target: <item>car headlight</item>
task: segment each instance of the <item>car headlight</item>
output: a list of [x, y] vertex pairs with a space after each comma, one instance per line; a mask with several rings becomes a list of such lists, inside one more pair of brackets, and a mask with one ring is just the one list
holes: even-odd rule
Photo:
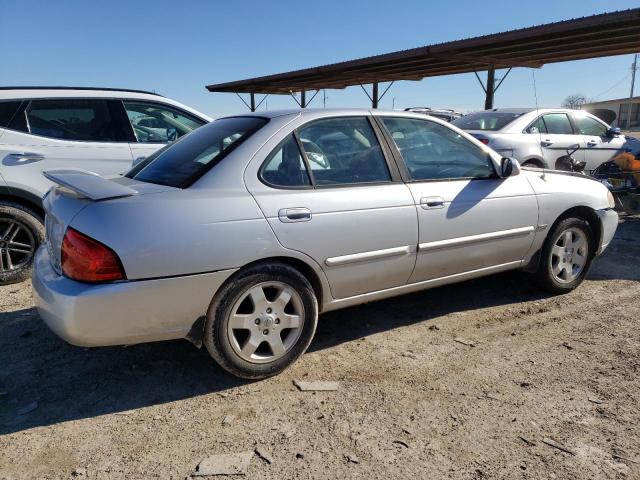
[[607, 193], [607, 197], [609, 208], [615, 208], [616, 204], [615, 199], [611, 191], [608, 191]]

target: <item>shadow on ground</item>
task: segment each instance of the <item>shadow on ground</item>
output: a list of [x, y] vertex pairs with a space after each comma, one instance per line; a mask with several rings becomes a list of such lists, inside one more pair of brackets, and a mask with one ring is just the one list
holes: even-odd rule
[[[55, 336], [43, 325], [33, 308], [0, 314], [0, 395], [0, 435], [30, 428], [144, 407], [226, 390], [246, 383], [227, 374], [211, 360], [205, 349], [199, 350], [186, 341], [160, 342], [129, 347], [81, 348], [69, 345]], [[425, 321], [451, 313], [535, 300], [547, 297], [540, 290], [528, 284], [526, 278], [517, 273], [507, 273], [329, 313], [321, 316], [317, 332], [310, 351], [317, 351], [390, 329]], [[618, 278], [640, 280], [638, 261], [640, 257], [640, 220], [631, 218], [623, 224], [610, 250], [596, 262], [589, 278], [596, 279]], [[18, 411], [36, 400], [39, 408], [20, 416]]]

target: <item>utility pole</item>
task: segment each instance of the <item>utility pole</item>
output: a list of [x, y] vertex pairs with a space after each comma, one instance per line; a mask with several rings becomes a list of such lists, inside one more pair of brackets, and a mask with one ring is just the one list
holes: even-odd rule
[[632, 111], [634, 91], [635, 81], [635, 76], [637, 69], [638, 54], [636, 53], [634, 56], [634, 61], [631, 68], [631, 86], [628, 106], [627, 111], [627, 124], [626, 129], [630, 131]]

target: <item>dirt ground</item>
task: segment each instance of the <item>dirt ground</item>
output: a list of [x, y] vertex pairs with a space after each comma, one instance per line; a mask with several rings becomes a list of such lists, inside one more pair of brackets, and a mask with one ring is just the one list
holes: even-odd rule
[[[32, 307], [29, 284], [0, 287], [0, 478], [187, 478], [203, 458], [216, 453], [251, 451], [257, 447], [273, 460], [271, 464], [254, 455], [246, 478], [334, 478], [589, 479], [640, 478], [640, 218], [626, 217], [607, 253], [596, 260], [587, 282], [571, 294], [555, 297], [543, 294], [517, 273], [494, 276], [323, 315], [311, 350], [284, 374], [266, 381], [250, 383], [237, 380], [218, 368], [206, 353], [181, 340], [122, 348], [83, 349], [67, 345], [46, 329]], [[338, 392], [298, 392], [293, 379], [340, 381]], [[566, 453], [543, 442], [549, 438], [572, 452]]]

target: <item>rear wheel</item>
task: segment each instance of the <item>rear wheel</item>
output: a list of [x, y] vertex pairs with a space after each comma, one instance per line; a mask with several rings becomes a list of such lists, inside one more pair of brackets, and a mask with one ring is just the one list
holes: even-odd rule
[[540, 264], [535, 276], [539, 285], [552, 293], [566, 293], [576, 288], [585, 278], [590, 268], [594, 256], [593, 233], [588, 223], [581, 218], [566, 218], [557, 224], [546, 240], [543, 249]]
[[281, 372], [301, 356], [307, 349], [314, 335], [317, 322], [317, 303], [313, 289], [305, 277], [288, 265], [274, 263], [258, 265], [250, 268], [233, 277], [222, 288], [210, 306], [205, 325], [204, 342], [211, 356], [225, 369], [238, 377], [250, 379], [262, 379]]
[[30, 277], [36, 250], [44, 242], [44, 228], [41, 219], [35, 212], [21, 205], [13, 203], [1, 203], [0, 208], [0, 285], [4, 285], [16, 283], [26, 280]]

